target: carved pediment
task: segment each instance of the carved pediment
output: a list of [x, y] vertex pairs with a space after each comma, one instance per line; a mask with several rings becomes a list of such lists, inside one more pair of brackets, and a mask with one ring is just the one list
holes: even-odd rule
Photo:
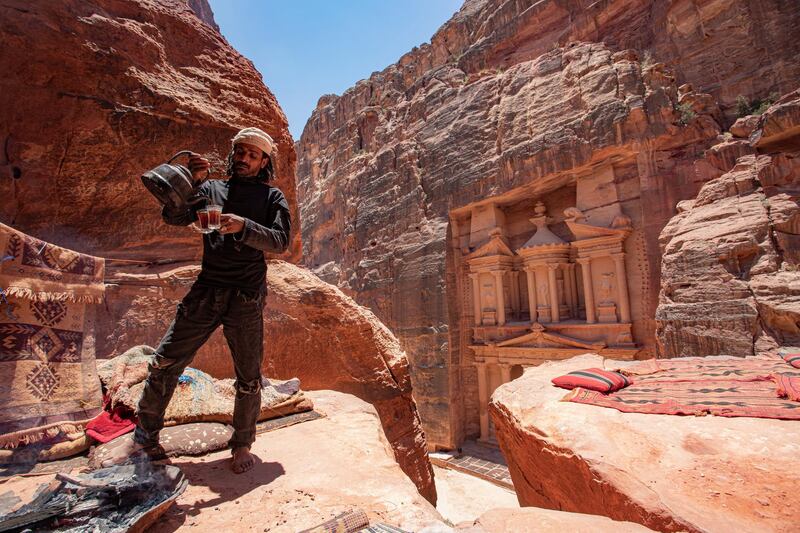
[[467, 257], [468, 260], [486, 257], [501, 256], [514, 257], [515, 255], [505, 238], [501, 234], [499, 230], [495, 230], [490, 235], [490, 240], [471, 253]]
[[553, 233], [548, 226], [552, 221], [546, 214], [546, 206], [541, 202], [537, 202], [535, 208], [536, 216], [528, 220], [536, 227], [535, 232], [528, 241], [521, 246], [518, 252], [540, 247], [567, 247], [568, 243]]
[[590, 350], [600, 350], [607, 346], [604, 341], [589, 342], [563, 335], [549, 332], [540, 323], [535, 323], [531, 328], [531, 332], [496, 344], [497, 347], [527, 347], [544, 348], [548, 347], [557, 348], [576, 348]]
[[629, 230], [623, 229], [619, 229], [607, 228], [585, 224], [574, 221], [567, 220], [566, 223], [569, 229], [578, 241], [583, 240], [601, 237], [609, 237], [618, 236], [622, 238], [627, 234]]
[[607, 237], [617, 237], [624, 238], [631, 232], [631, 221], [629, 217], [621, 213], [616, 216], [612, 222], [611, 227], [604, 227], [592, 225], [586, 223], [586, 217], [581, 211], [576, 208], [568, 208], [563, 212], [567, 217], [565, 222], [570, 231], [578, 241], [589, 239]]

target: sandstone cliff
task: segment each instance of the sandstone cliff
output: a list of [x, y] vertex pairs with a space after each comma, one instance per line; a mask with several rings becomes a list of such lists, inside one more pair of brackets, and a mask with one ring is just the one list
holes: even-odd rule
[[[630, 218], [634, 229], [624, 249], [631, 293], [633, 340], [645, 356], [657, 354], [654, 316], [661, 284], [659, 234], [674, 213], [675, 203], [695, 196], [705, 177], [697, 175], [693, 161], [715, 142], [720, 128], [733, 122], [739, 94], [751, 101], [792, 90], [800, 79], [799, 44], [790, 36], [800, 21], [800, 6], [793, 2], [748, 0], [651, 2], [634, 0], [513, 2], [501, 0], [471, 0], [426, 43], [340, 95], [322, 96], [298, 143], [298, 182], [306, 264], [376, 313], [398, 335], [413, 362], [412, 379], [430, 443], [450, 448], [478, 431], [478, 383], [471, 352], [472, 301], [463, 258], [475, 250], [463, 213], [492, 201], [509, 218], [525, 204], [550, 196], [561, 209], [547, 211], [557, 225], [564, 222], [563, 208], [576, 205], [599, 221], [612, 210]], [[515, 231], [530, 232], [533, 228], [523, 216]]]
[[[42, 2], [7, 0], [0, 5], [0, 46], [4, 51], [0, 64], [0, 218], [23, 231], [54, 243], [96, 255], [151, 260], [175, 260], [199, 256], [198, 240], [187, 229], [166, 227], [160, 223], [158, 204], [142, 187], [138, 176], [185, 147], [210, 156], [218, 178], [234, 132], [240, 127], [256, 125], [270, 133], [278, 144], [280, 156], [276, 159], [277, 186], [283, 190], [296, 214], [294, 174], [296, 160], [284, 113], [250, 61], [234, 50], [219, 33], [206, 0], [192, 0], [190, 9], [185, 0], [139, 0], [128, 2], [109, 0]], [[300, 238], [298, 230], [287, 258], [299, 260]]]
[[[432, 468], [427, 455], [426, 442], [411, 389], [408, 360], [394, 335], [368, 310], [358, 305], [336, 288], [320, 280], [304, 268], [281, 261], [270, 261], [267, 280], [269, 292], [265, 306], [264, 375], [280, 378], [299, 377], [304, 390], [330, 389], [352, 394], [372, 404], [380, 417], [384, 432], [393, 449], [396, 460], [424, 497], [435, 504], [436, 494]], [[176, 305], [198, 273], [198, 266], [168, 267], [127, 267], [114, 268], [107, 277], [106, 313], [99, 313], [97, 328], [97, 353], [100, 358], [115, 356], [133, 345], [144, 344], [156, 346], [174, 316]], [[200, 350], [192, 365], [217, 377], [234, 377], [234, 370], [222, 332], [218, 330]]]
[[661, 239], [664, 250], [662, 269], [662, 287], [657, 315], [659, 341], [666, 356], [680, 356], [726, 354], [742, 356], [773, 350], [780, 345], [800, 345], [800, 167], [800, 90], [781, 99], [760, 117], [749, 117], [737, 122], [732, 132], [744, 138], [735, 138], [730, 133], [698, 163], [698, 172], [707, 172], [712, 179], [702, 187], [696, 198], [679, 204], [679, 212], [664, 229]]

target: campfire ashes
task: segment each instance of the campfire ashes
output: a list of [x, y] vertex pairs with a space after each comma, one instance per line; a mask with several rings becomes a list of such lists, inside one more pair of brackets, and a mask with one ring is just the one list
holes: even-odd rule
[[7, 514], [0, 516], [0, 532], [46, 531], [73, 532], [101, 531], [106, 532], [131, 532], [142, 531], [163, 513], [186, 488], [187, 482], [179, 468], [173, 466], [153, 464], [146, 460], [131, 464], [109, 467], [81, 475], [58, 474], [55, 481], [41, 486], [32, 501]]

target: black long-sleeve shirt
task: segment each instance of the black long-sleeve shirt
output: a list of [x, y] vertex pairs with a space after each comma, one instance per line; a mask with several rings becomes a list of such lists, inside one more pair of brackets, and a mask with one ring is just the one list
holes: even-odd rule
[[[209, 197], [209, 203], [223, 205], [223, 212], [239, 215], [245, 219], [245, 225], [242, 231], [236, 234], [221, 234], [217, 231], [203, 235], [204, 245], [202, 267], [196, 283], [206, 286], [225, 288], [235, 288], [248, 291], [259, 291], [265, 286], [266, 270], [264, 252], [282, 253], [289, 245], [291, 225], [289, 207], [283, 194], [280, 190], [254, 178], [242, 178], [234, 177], [227, 181], [211, 180], [204, 182], [198, 189], [199, 194]], [[162, 213], [163, 220], [170, 225], [188, 225], [197, 219], [197, 210], [205, 206], [203, 202], [194, 207], [180, 212], [175, 212], [165, 207]]]

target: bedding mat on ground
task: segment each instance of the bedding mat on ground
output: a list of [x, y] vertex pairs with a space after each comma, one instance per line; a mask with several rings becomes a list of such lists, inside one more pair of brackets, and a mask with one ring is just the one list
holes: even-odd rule
[[11, 449], [36, 443], [69, 447], [66, 443], [82, 438], [84, 425], [102, 411], [102, 397], [95, 362], [94, 303], [102, 301], [104, 293], [104, 260], [55, 246], [0, 224], [0, 449]]
[[[234, 401], [236, 393], [233, 379], [216, 379], [197, 369], [187, 368], [181, 376], [165, 415], [165, 426], [198, 422], [216, 422], [230, 424], [232, 420]], [[98, 364], [98, 373], [110, 399], [110, 405], [112, 409], [122, 405], [136, 411], [143, 389], [148, 365], [154, 354], [154, 349], [148, 346], [137, 346], [114, 358]], [[295, 378], [285, 381], [264, 379], [262, 391], [262, 404], [259, 421], [313, 409], [313, 402], [300, 391], [300, 381]]]
[[576, 388], [563, 399], [574, 402], [613, 408], [623, 412], [680, 415], [712, 415], [730, 417], [742, 416], [794, 420], [800, 420], [800, 401], [795, 400], [800, 370], [794, 368], [778, 358], [759, 357], [737, 358], [713, 358], [651, 360], [620, 370], [633, 378], [633, 383], [624, 389], [608, 394]]
[[[160, 432], [159, 441], [162, 452], [151, 458], [156, 459], [189, 455], [201, 455], [226, 448], [233, 433], [233, 428], [227, 425], [218, 423], [193, 423], [167, 427]], [[89, 467], [94, 468], [100, 468], [104, 461], [114, 456], [119, 448], [127, 446], [130, 436], [121, 436], [107, 443], [100, 445], [93, 449], [89, 456]]]

